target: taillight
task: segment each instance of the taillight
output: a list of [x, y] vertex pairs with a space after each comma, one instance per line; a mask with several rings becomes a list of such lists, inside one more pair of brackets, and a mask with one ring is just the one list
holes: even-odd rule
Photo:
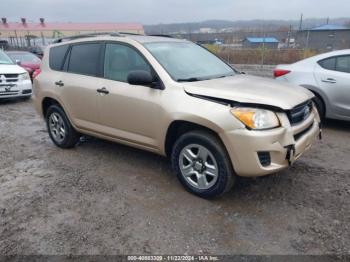
[[291, 72], [290, 70], [279, 69], [275, 69], [274, 72], [274, 77], [277, 78], [287, 74]]
[[33, 73], [32, 77], [33, 79], [37, 77], [41, 72], [41, 71], [40, 67], [39, 69], [36, 69]]

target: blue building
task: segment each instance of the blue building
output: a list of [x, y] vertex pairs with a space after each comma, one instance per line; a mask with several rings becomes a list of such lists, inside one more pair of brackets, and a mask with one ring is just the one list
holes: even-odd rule
[[260, 48], [262, 47], [270, 49], [277, 49], [279, 44], [279, 40], [278, 40], [274, 37], [248, 37], [243, 40], [243, 48]]

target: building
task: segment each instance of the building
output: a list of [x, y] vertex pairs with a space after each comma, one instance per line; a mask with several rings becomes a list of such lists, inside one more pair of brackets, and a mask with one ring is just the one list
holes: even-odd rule
[[143, 25], [136, 23], [55, 23], [47, 22], [41, 17], [38, 23], [28, 22], [23, 17], [20, 22], [9, 22], [6, 18], [2, 18], [0, 24], [0, 40], [7, 40], [10, 45], [19, 47], [37, 45], [45, 45], [51, 42], [53, 39], [80, 34], [96, 32], [122, 32], [144, 34], [144, 30]]
[[252, 48], [252, 49], [256, 48], [260, 48], [277, 49], [279, 44], [279, 40], [278, 40], [274, 37], [248, 37], [243, 40], [243, 48]]
[[297, 47], [311, 49], [316, 50], [321, 52], [324, 51], [328, 51], [346, 49], [350, 49], [350, 28], [345, 27], [340, 25], [333, 25], [328, 24], [310, 29], [298, 31], [296, 37]]

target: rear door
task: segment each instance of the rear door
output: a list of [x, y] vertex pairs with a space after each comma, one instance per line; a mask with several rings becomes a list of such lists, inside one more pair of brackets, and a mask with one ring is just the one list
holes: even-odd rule
[[77, 127], [90, 130], [97, 130], [97, 89], [101, 85], [102, 67], [102, 62], [101, 62], [104, 43], [98, 42], [85, 42], [71, 45], [66, 61], [65, 61], [62, 74], [57, 78], [56, 86], [60, 89], [61, 93], [60, 96], [71, 119]]
[[333, 113], [339, 116], [345, 117], [350, 117], [350, 55], [343, 56], [338, 56], [329, 58], [319, 61], [315, 68], [315, 76], [319, 87], [325, 92], [327, 96]]

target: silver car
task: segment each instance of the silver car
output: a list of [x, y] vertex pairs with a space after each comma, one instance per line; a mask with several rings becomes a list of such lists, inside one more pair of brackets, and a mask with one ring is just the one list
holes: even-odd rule
[[334, 119], [343, 120], [350, 120], [350, 50], [342, 50], [327, 53], [315, 56], [290, 65], [278, 65], [274, 72], [275, 78], [280, 81], [283, 81], [302, 86], [312, 91], [315, 95], [314, 101], [321, 116]]

